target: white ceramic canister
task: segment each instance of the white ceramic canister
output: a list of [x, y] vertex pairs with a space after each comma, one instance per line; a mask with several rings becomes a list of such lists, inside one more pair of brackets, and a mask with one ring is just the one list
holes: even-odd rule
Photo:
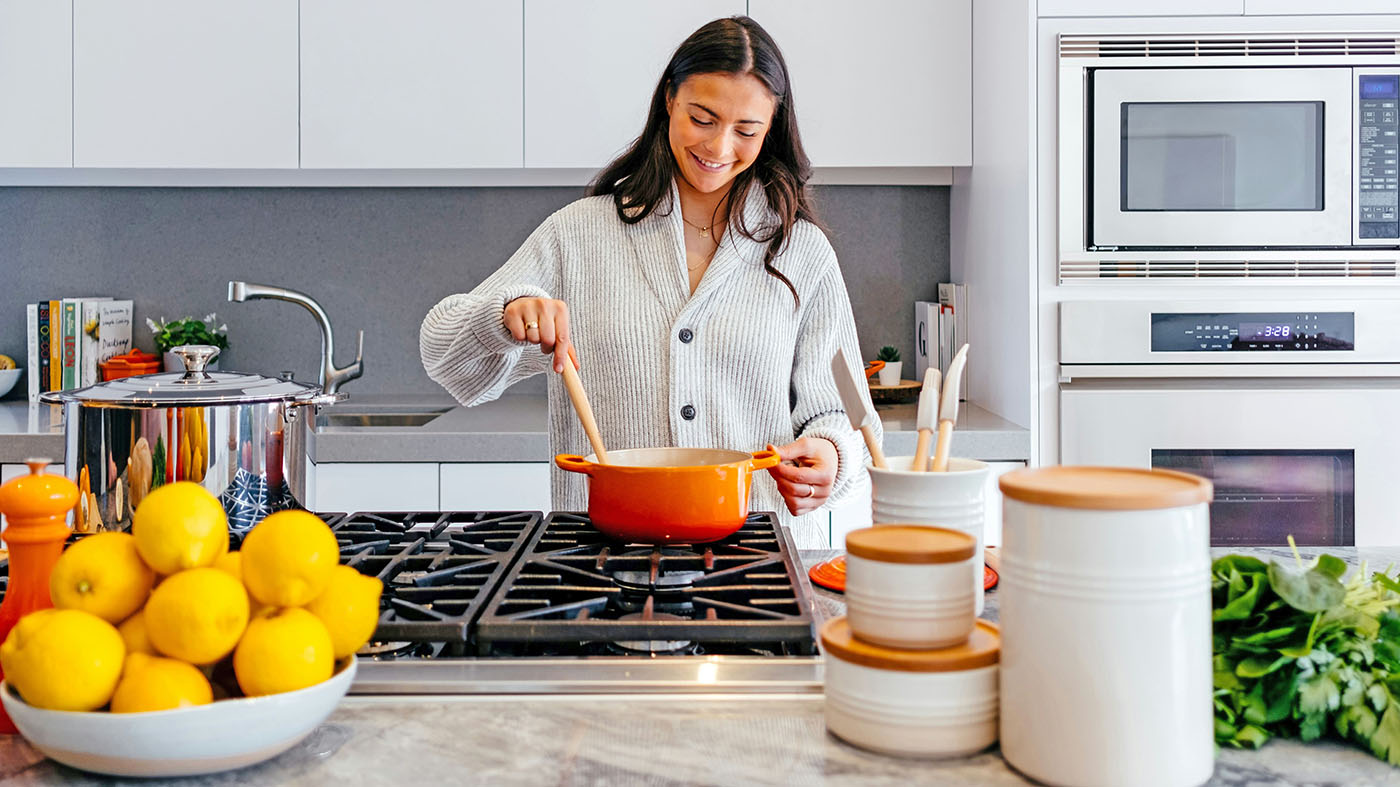
[[964, 641], [972, 631], [975, 617], [975, 597], [969, 580], [975, 569], [976, 538], [960, 531], [921, 525], [885, 525], [854, 530], [846, 536], [846, 576], [845, 595], [849, 625], [858, 639], [892, 648], [925, 649], [950, 647]]
[[952, 757], [969, 755], [987, 748], [997, 740], [999, 634], [995, 624], [979, 620], [970, 638], [956, 647], [934, 650], [904, 650], [884, 648], [853, 637], [846, 617], [835, 617], [822, 626], [821, 643], [825, 658], [825, 718], [828, 731], [857, 746], [886, 754], [921, 757]]
[[999, 597], [1002, 634], [1001, 750], [1006, 760], [1021, 773], [1045, 784], [1084, 787], [1183, 787], [1205, 783], [1213, 773], [1212, 647], [1209, 524], [1210, 481], [1176, 471], [1093, 467], [1048, 467], [1012, 472], [999, 479], [1004, 501]]
[[974, 575], [972, 581], [977, 616], [983, 612], [983, 559], [986, 483], [990, 470], [986, 463], [972, 459], [950, 458], [948, 472], [911, 472], [913, 457], [909, 456], [886, 457], [887, 470], [868, 465], [872, 486], [872, 522], [876, 525], [891, 523], [931, 525], [965, 532], [977, 539]]

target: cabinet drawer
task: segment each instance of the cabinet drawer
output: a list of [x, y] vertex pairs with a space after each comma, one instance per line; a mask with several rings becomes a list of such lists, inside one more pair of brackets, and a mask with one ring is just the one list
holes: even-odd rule
[[346, 512], [363, 511], [438, 511], [439, 507], [437, 463], [320, 463], [313, 466], [312, 484], [314, 493], [307, 505], [314, 510]]
[[551, 511], [549, 463], [445, 463], [440, 466], [440, 498], [442, 510], [448, 511], [537, 510], [545, 512]]

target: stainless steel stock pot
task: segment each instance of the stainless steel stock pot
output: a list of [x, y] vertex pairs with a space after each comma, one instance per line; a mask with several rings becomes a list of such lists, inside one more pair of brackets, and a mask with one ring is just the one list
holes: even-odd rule
[[316, 409], [344, 398], [344, 393], [324, 394], [319, 386], [254, 374], [205, 371], [205, 366], [219, 353], [216, 347], [190, 344], [173, 350], [185, 364], [185, 371], [123, 378], [82, 388], [41, 394], [40, 401], [64, 406], [65, 474], [79, 485], [81, 493], [73, 524], [78, 532], [129, 529], [133, 511], [147, 493], [163, 484], [181, 480], [199, 483], [222, 501], [234, 531], [246, 531], [270, 511], [302, 506], [306, 493], [309, 439]]

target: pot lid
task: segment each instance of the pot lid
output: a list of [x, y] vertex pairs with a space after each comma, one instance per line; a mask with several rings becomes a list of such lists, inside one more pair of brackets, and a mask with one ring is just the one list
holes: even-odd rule
[[207, 372], [204, 367], [218, 355], [219, 348], [206, 345], [187, 345], [171, 349], [185, 364], [185, 371], [120, 378], [82, 388], [42, 393], [39, 400], [52, 404], [73, 401], [96, 406], [136, 407], [199, 406], [268, 402], [308, 402], [322, 395], [320, 386], [260, 375], [231, 372]]

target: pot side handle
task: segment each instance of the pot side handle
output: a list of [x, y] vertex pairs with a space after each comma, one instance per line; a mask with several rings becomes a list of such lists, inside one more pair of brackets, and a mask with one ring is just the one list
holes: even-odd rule
[[566, 471], [581, 473], [591, 476], [595, 464], [578, 455], [564, 454], [560, 454], [555, 456], [555, 464], [560, 468]]
[[782, 461], [777, 449], [770, 445], [766, 449], [753, 453], [750, 466], [750, 470], [761, 470], [770, 468], [778, 465]]

